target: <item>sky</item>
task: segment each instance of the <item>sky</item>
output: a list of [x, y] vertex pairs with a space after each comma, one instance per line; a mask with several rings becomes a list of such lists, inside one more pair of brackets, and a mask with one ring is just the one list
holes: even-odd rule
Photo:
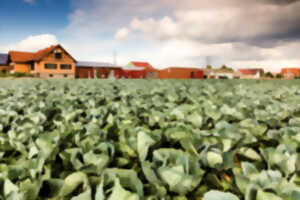
[[171, 66], [194, 67], [202, 67], [209, 64], [215, 67], [219, 67], [224, 64], [235, 69], [242, 68], [252, 68], [261, 67], [267, 71], [278, 72], [283, 67], [300, 67], [300, 0], [164, 0], [1, 0], [0, 7], [0, 52], [4, 53], [10, 50], [31, 51], [36, 51], [51, 45], [61, 43], [78, 61], [90, 61], [113, 62], [115, 53], [117, 57], [117, 64], [125, 65], [131, 61], [147, 61], [158, 68], [165, 68]]

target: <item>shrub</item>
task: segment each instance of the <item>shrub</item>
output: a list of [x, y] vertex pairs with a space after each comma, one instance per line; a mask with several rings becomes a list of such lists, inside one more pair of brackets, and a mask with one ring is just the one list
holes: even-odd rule
[[10, 74], [10, 76], [19, 78], [22, 77], [31, 77], [33, 76], [27, 73], [21, 72], [17, 72], [15, 73]]

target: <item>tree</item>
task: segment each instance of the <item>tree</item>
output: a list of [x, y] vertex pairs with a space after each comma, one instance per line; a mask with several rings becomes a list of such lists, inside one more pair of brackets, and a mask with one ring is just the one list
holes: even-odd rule
[[280, 73], [279, 72], [276, 76], [276, 78], [281, 79], [283, 78], [283, 75]]
[[231, 68], [226, 66], [227, 65], [223, 65], [219, 68], [222, 70], [229, 71], [235, 71]]
[[270, 72], [268, 72], [264, 74], [264, 76], [270, 78], [274, 78], [273, 74]]
[[226, 65], [222, 65], [220, 69], [227, 70], [227, 66]]

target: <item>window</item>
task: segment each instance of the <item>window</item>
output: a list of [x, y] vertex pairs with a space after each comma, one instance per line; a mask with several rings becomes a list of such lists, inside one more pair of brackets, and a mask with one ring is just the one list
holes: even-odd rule
[[195, 75], [195, 73], [193, 72], [191, 72], [191, 79], [194, 79]]
[[57, 64], [45, 64], [45, 69], [57, 69]]
[[53, 74], [49, 74], [49, 77], [53, 77]]
[[69, 76], [66, 74], [64, 74], [64, 77], [67, 78]]
[[34, 71], [35, 69], [34, 63], [31, 63], [30, 69], [32, 70], [30, 71]]
[[62, 57], [62, 53], [55, 53], [55, 58], [57, 59], [61, 59]]
[[61, 64], [60, 67], [62, 70], [71, 70], [72, 69], [72, 65], [68, 64]]
[[7, 70], [5, 69], [3, 69], [1, 70], [2, 74], [7, 74]]

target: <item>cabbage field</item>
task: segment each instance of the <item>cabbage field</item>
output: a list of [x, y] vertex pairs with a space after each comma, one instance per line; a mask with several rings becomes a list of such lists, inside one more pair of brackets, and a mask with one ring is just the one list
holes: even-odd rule
[[219, 80], [31, 80], [0, 80], [0, 200], [106, 200], [274, 200], [300, 200], [300, 81]]

